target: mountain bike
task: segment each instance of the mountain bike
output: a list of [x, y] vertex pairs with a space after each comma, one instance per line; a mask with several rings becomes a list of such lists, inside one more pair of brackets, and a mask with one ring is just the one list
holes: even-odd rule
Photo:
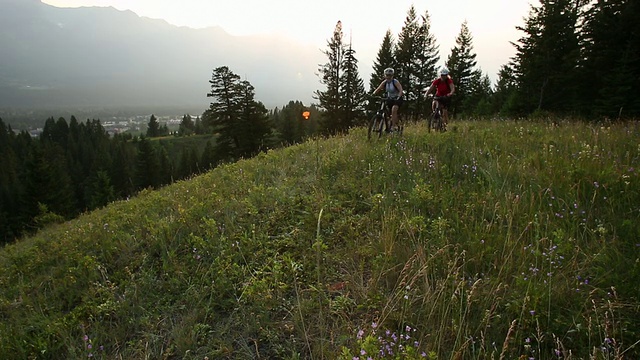
[[442, 117], [443, 117], [442, 110], [440, 100], [445, 97], [439, 96], [430, 96], [429, 97], [436, 101], [436, 107], [433, 113], [428, 119], [428, 130], [430, 133], [432, 128], [438, 132], [442, 132], [446, 131], [446, 126], [443, 121]]
[[[379, 139], [383, 133], [388, 132], [388, 133], [392, 132], [391, 125], [391, 109], [387, 105], [387, 97], [376, 97], [372, 96], [373, 99], [380, 102], [380, 107], [369, 122], [367, 135], [369, 140], [376, 134]], [[403, 123], [400, 116], [398, 116], [398, 122], [397, 133], [401, 134], [404, 128]]]

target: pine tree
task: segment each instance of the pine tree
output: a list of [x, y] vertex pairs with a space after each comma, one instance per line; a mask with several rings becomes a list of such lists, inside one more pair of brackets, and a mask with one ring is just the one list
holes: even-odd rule
[[232, 72], [227, 66], [215, 68], [210, 82], [211, 86], [211, 92], [206, 95], [215, 99], [203, 114], [202, 119], [202, 125], [206, 132], [218, 133], [215, 146], [217, 157], [219, 161], [231, 159], [235, 157], [235, 150], [240, 146], [235, 129], [235, 125], [238, 121], [240, 110], [239, 100], [241, 97], [239, 85], [240, 77]]
[[512, 102], [514, 98], [517, 87], [517, 83], [514, 70], [511, 64], [506, 64], [501, 66], [495, 88], [492, 95], [492, 113], [497, 113], [505, 115], [508, 113], [508, 109], [513, 108]]
[[326, 134], [335, 134], [342, 128], [341, 124], [344, 120], [344, 115], [342, 111], [340, 95], [340, 81], [345, 50], [343, 40], [342, 24], [339, 20], [334, 29], [333, 35], [327, 43], [328, 49], [323, 52], [328, 57], [328, 62], [320, 66], [318, 70], [321, 77], [320, 81], [327, 89], [323, 91], [315, 91], [320, 106], [323, 110], [322, 117], [320, 124], [322, 132]]
[[405, 94], [405, 99], [409, 101], [403, 105], [402, 111], [407, 116], [413, 118], [419, 118], [424, 115], [426, 102], [423, 98], [423, 90], [430, 85], [437, 61], [439, 60], [438, 51], [434, 36], [430, 33], [430, 17], [427, 11], [419, 19], [413, 4], [408, 11], [404, 24], [398, 37], [398, 41], [395, 53], [395, 58], [397, 63], [396, 76], [401, 83]]
[[15, 135], [9, 126], [5, 125], [0, 117], [0, 170], [0, 204], [0, 246], [12, 240], [19, 235], [21, 228], [18, 215], [21, 211], [20, 204], [21, 185], [18, 176], [18, 159], [13, 148], [15, 145]]
[[195, 173], [195, 164], [191, 164], [190, 152], [189, 149], [184, 149], [181, 153], [179, 162], [177, 168], [177, 179], [185, 179]]
[[70, 180], [64, 159], [59, 152], [59, 147], [56, 145], [46, 146], [42, 143], [35, 143], [29, 149], [29, 154], [25, 164], [25, 171], [21, 180], [24, 183], [25, 195], [22, 199], [23, 203], [21, 207], [24, 211], [24, 222], [30, 222], [41, 213], [41, 204], [52, 212], [60, 216], [68, 217], [72, 215], [75, 209], [73, 190], [72, 189]]
[[465, 114], [483, 117], [489, 116], [492, 112], [492, 107], [491, 103], [493, 92], [491, 86], [491, 81], [488, 75], [483, 73], [480, 69], [476, 69], [472, 74], [468, 86], [468, 92], [462, 107], [465, 111]]
[[358, 61], [355, 56], [355, 52], [350, 42], [344, 53], [344, 61], [342, 67], [343, 71], [340, 78], [340, 91], [341, 107], [343, 108], [344, 120], [339, 129], [340, 132], [346, 132], [350, 128], [356, 125], [364, 124], [364, 113], [366, 101], [364, 83], [359, 75], [358, 68]]
[[473, 51], [473, 39], [466, 21], [461, 25], [460, 31], [456, 39], [456, 44], [452, 50], [447, 60], [446, 65], [454, 81], [456, 95], [449, 112], [465, 114], [464, 113], [470, 114], [475, 108], [476, 102], [472, 101], [470, 103], [469, 98], [472, 94], [472, 83], [475, 75], [478, 82], [482, 78], [477, 76], [476, 71], [476, 55]]
[[174, 166], [170, 158], [166, 146], [160, 146], [157, 152], [159, 166], [158, 185], [163, 185], [172, 183], [174, 178]]
[[215, 160], [215, 158], [216, 160], [214, 147], [211, 141], [207, 141], [201, 157], [200, 159], [200, 163], [203, 171], [206, 171], [215, 167], [216, 165]]
[[279, 135], [280, 144], [289, 145], [301, 142], [306, 136], [305, 122], [311, 121], [303, 118], [302, 113], [307, 109], [301, 101], [291, 101], [280, 110], [276, 109], [271, 116], [273, 120], [276, 129]]
[[203, 115], [203, 126], [218, 134], [215, 145], [216, 159], [215, 163], [253, 156], [264, 148], [265, 140], [271, 131], [268, 121], [266, 106], [255, 100], [255, 88], [247, 81], [243, 81], [227, 67], [223, 66], [214, 70], [211, 81], [211, 91], [207, 96], [215, 98]]
[[142, 137], [138, 143], [138, 150], [136, 158], [135, 179], [135, 185], [138, 190], [151, 187], [156, 188], [160, 183], [159, 179], [160, 175], [160, 166], [155, 149], [148, 138]]
[[[408, 11], [402, 29], [398, 36], [398, 40], [395, 52], [395, 57], [397, 65], [395, 69], [395, 76], [402, 85], [405, 99], [410, 101], [419, 97], [419, 91], [415, 87], [414, 82], [421, 70], [417, 67], [417, 55], [419, 51], [419, 36], [420, 26], [418, 22], [417, 14], [413, 4]], [[403, 111], [407, 114], [412, 114], [415, 110], [410, 108], [409, 102], [403, 107]]]
[[430, 87], [433, 77], [437, 70], [436, 67], [439, 60], [440, 60], [438, 46], [435, 37], [431, 32], [431, 22], [429, 14], [427, 10], [422, 17], [418, 32], [417, 40], [418, 40], [416, 64], [417, 64], [417, 74], [415, 80], [416, 97], [415, 108], [417, 118], [431, 113], [431, 102], [424, 98], [423, 94], [423, 90]]
[[195, 124], [189, 114], [185, 114], [179, 126], [179, 128], [178, 132], [179, 136], [187, 136], [193, 134], [195, 131]]
[[271, 131], [271, 127], [269, 123], [268, 112], [265, 106], [260, 102], [255, 100], [255, 88], [247, 81], [242, 81], [238, 84], [240, 115], [239, 120], [235, 125], [234, 131], [238, 140], [238, 146], [236, 150], [237, 157], [246, 158], [254, 156], [267, 147], [266, 140]]
[[112, 183], [117, 197], [120, 198], [125, 198], [134, 194], [135, 188], [136, 154], [137, 149], [125, 139], [117, 135], [113, 140], [112, 148], [113, 158], [114, 160], [111, 165], [109, 171], [111, 182]]
[[147, 128], [146, 136], [149, 137], [156, 137], [160, 136], [160, 125], [155, 116], [155, 115], [152, 114], [148, 123]]
[[624, 117], [637, 117], [640, 113], [640, 55], [640, 21], [640, 5], [638, 1], [624, 0], [597, 0], [591, 7], [586, 15], [584, 30], [584, 57], [581, 80], [581, 104], [583, 109], [590, 109], [590, 114], [603, 115], [611, 118]]
[[577, 67], [580, 54], [577, 30], [578, 10], [573, 0], [540, 0], [539, 6], [531, 8], [529, 16], [525, 21], [525, 27], [516, 27], [526, 34], [515, 45], [514, 69], [517, 77], [518, 87], [512, 111], [523, 114], [538, 110], [556, 112], [568, 112], [574, 108], [577, 98], [579, 84]]
[[91, 182], [90, 190], [89, 207], [91, 209], [95, 209], [106, 205], [116, 199], [116, 196], [114, 187], [111, 183], [108, 173], [105, 171], [98, 171], [94, 176]]
[[[384, 79], [384, 69], [389, 68], [395, 68], [397, 64], [394, 56], [395, 42], [391, 30], [387, 30], [384, 37], [376, 58], [373, 64], [373, 70], [370, 77], [369, 86], [369, 93], [376, 89]], [[377, 108], [377, 102], [374, 107]]]
[[194, 128], [195, 133], [199, 135], [205, 134], [206, 133], [204, 125], [202, 123], [202, 119], [201, 121], [200, 117], [197, 117], [195, 121]]

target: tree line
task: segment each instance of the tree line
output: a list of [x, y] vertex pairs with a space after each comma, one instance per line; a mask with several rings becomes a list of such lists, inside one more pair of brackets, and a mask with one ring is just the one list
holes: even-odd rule
[[[16, 132], [0, 118], [0, 225], [0, 244], [9, 243], [46, 225], [67, 220], [116, 200], [125, 199], [146, 188], [157, 188], [206, 171], [220, 164], [252, 156], [264, 150], [300, 142], [316, 132], [318, 109], [307, 106], [298, 101], [293, 101], [279, 109], [267, 111], [263, 105], [253, 99], [253, 87], [240, 79], [225, 67], [215, 69], [211, 93], [215, 100], [201, 118], [194, 120], [188, 115], [184, 116], [178, 131], [170, 136], [166, 126], [160, 126], [155, 116], [151, 115], [145, 135], [119, 134], [111, 136], [97, 119], [80, 122], [72, 115], [69, 122], [63, 118], [46, 120], [41, 134], [36, 138], [26, 131]], [[220, 80], [234, 84], [233, 91], [216, 92]], [[311, 119], [304, 119], [301, 114], [306, 110], [312, 113]]]
[[[633, 118], [640, 114], [640, 46], [640, 6], [636, 0], [540, 0], [537, 5], [532, 5], [523, 25], [516, 27], [523, 35], [511, 44], [516, 48], [516, 55], [500, 67], [495, 86], [478, 65], [473, 47], [473, 36], [467, 22], [462, 23], [453, 48], [445, 60], [441, 62], [439, 47], [435, 36], [432, 32], [429, 12], [419, 15], [412, 5], [408, 11], [402, 28], [397, 37], [388, 30], [383, 38], [370, 77], [369, 92], [380, 84], [384, 68], [393, 67], [406, 95], [402, 111], [408, 119], [421, 119], [430, 112], [430, 106], [422, 96], [423, 90], [429, 86], [443, 65], [448, 68], [456, 86], [456, 94], [451, 109], [454, 116], [467, 118], [497, 116], [517, 117], [544, 115], [569, 116], [590, 119], [608, 119]], [[352, 42], [344, 42], [342, 23], [338, 22], [325, 50], [328, 60], [318, 68], [322, 83], [327, 88], [315, 92], [323, 114], [322, 130], [326, 133], [338, 133], [361, 123], [375, 107], [368, 98], [357, 69], [358, 63]]]
[[[64, 118], [46, 120], [42, 134], [36, 139], [26, 132], [16, 133], [0, 119], [0, 227], [0, 243], [5, 243], [52, 222], [68, 219], [116, 200], [126, 198], [145, 188], [156, 188], [210, 169], [223, 163], [253, 156], [264, 150], [297, 143], [317, 134], [329, 135], [348, 131], [351, 127], [363, 124], [373, 106], [358, 70], [358, 62], [353, 44], [344, 42], [342, 23], [338, 22], [324, 52], [328, 62], [319, 65], [318, 74], [323, 89], [314, 92], [319, 104], [308, 106], [293, 100], [281, 108], [269, 110], [255, 98], [255, 88], [224, 65], [214, 69], [210, 80], [212, 104], [195, 121], [188, 115], [184, 116], [174, 138], [191, 138], [190, 145], [177, 151], [168, 129], [151, 116], [145, 137], [121, 134], [110, 137], [98, 120], [78, 121], [73, 115], [68, 123]], [[501, 67], [495, 87], [478, 66], [473, 48], [473, 37], [467, 23], [462, 24], [454, 46], [444, 63], [453, 76], [457, 89], [452, 111], [459, 117], [496, 116], [525, 116], [533, 114], [549, 114], [612, 119], [637, 116], [640, 111], [640, 21], [640, 4], [630, 0], [540, 0], [530, 11], [521, 30], [524, 35], [514, 43], [516, 55]], [[430, 105], [421, 94], [437, 74], [440, 62], [439, 47], [432, 31], [429, 12], [419, 15], [412, 5], [397, 38], [387, 30], [378, 51], [369, 85], [369, 92], [379, 84], [384, 67], [393, 67], [407, 95], [402, 111], [410, 119], [420, 119], [429, 113]], [[311, 111], [310, 119], [303, 118], [303, 111]], [[200, 140], [201, 146], [192, 146]]]

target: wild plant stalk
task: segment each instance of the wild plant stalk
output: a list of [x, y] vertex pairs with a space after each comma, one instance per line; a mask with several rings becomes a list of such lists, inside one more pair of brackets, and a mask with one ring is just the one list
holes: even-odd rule
[[[322, 272], [322, 256], [323, 258], [322, 249], [323, 246], [321, 236], [321, 223], [322, 215], [324, 208], [321, 208], [318, 215], [315, 246], [316, 250], [316, 274], [317, 276], [316, 281], [317, 281], [316, 285], [318, 289], [323, 289]], [[325, 329], [323, 310], [324, 305], [323, 302], [323, 293], [318, 290], [318, 304], [319, 318], [320, 340], [320, 358], [324, 360], [324, 351]]]

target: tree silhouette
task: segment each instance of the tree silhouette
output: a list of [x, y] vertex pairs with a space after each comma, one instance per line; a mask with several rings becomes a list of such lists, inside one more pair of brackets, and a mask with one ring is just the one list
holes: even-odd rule
[[477, 86], [482, 77], [481, 74], [476, 74], [477, 56], [473, 50], [473, 39], [466, 21], [462, 23], [460, 31], [455, 40], [456, 45], [452, 49], [450, 54], [447, 59], [446, 65], [453, 79], [456, 90], [455, 101], [452, 102], [451, 111], [455, 113], [469, 113], [473, 111], [476, 104], [467, 103], [473, 91], [471, 83], [475, 78]]
[[640, 114], [640, 50], [640, 5], [637, 1], [623, 0], [598, 0], [586, 15], [583, 40], [584, 53], [580, 78], [580, 109], [593, 109], [589, 114], [602, 115], [612, 118], [620, 116], [632, 117]]
[[343, 66], [342, 64], [343, 71], [340, 78], [340, 98], [342, 105], [344, 118], [338, 129], [339, 132], [346, 132], [350, 128], [356, 125], [362, 125], [364, 122], [364, 113], [366, 100], [363, 80], [360, 78], [358, 70], [358, 61], [355, 56], [355, 49], [354, 51], [350, 42], [344, 53]]
[[230, 161], [255, 155], [262, 149], [266, 139], [271, 130], [268, 122], [267, 111], [263, 104], [255, 100], [255, 88], [247, 81], [241, 81], [239, 76], [234, 73], [228, 67], [224, 66], [214, 69], [211, 81], [211, 90], [206, 96], [214, 98], [209, 107], [203, 114], [202, 119], [203, 127], [218, 135], [215, 142], [216, 164], [222, 161]]
[[159, 177], [160, 179], [160, 164], [154, 147], [148, 138], [143, 137], [138, 142], [138, 152], [136, 158], [135, 179], [136, 189], [142, 189], [150, 187], [155, 188], [160, 184]]
[[513, 62], [518, 84], [515, 101], [510, 104], [514, 107], [511, 112], [524, 114], [539, 110], [555, 112], [567, 112], [573, 108], [577, 97], [578, 76], [577, 69], [580, 52], [577, 30], [578, 13], [574, 0], [559, 0], [555, 1], [541, 0], [538, 7], [532, 6], [524, 27], [516, 27], [526, 34], [515, 44], [516, 52]]
[[156, 137], [160, 136], [161, 132], [160, 125], [155, 116], [155, 115], [152, 114], [148, 123], [147, 127], [146, 136], [149, 137]]
[[322, 52], [327, 56], [328, 60], [325, 64], [321, 65], [318, 71], [320, 75], [320, 82], [327, 88], [323, 91], [317, 90], [315, 94], [323, 111], [320, 124], [321, 130], [324, 134], [336, 134], [341, 128], [345, 128], [341, 124], [344, 120], [344, 115], [342, 111], [340, 95], [340, 81], [345, 51], [343, 41], [342, 22], [338, 21], [334, 29], [333, 35], [327, 43], [328, 49]]
[[439, 59], [438, 48], [435, 43], [435, 39], [430, 31], [430, 17], [428, 12], [419, 18], [413, 4], [408, 11], [402, 29], [398, 36], [398, 40], [395, 52], [395, 58], [397, 63], [396, 76], [402, 84], [407, 102], [403, 107], [403, 112], [410, 117], [417, 118], [423, 115], [426, 103], [423, 99], [423, 89], [430, 85], [436, 64]]

